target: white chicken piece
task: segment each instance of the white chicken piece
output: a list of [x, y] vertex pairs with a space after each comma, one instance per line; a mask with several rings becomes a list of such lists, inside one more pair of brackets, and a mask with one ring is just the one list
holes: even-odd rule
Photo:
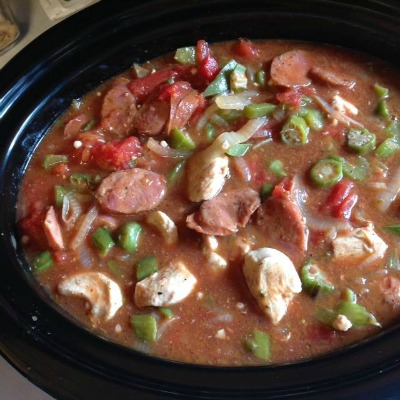
[[297, 272], [292, 262], [284, 253], [272, 248], [261, 248], [246, 253], [243, 269], [246, 282], [251, 293], [260, 308], [271, 320], [274, 325], [278, 324], [287, 312], [289, 304], [296, 293], [300, 293], [302, 289], [301, 281]]
[[352, 327], [352, 323], [345, 315], [339, 314], [335, 319], [332, 324], [332, 327], [337, 330], [344, 331], [344, 332], [348, 330]]
[[64, 249], [64, 242], [60, 226], [53, 206], [48, 209], [44, 222], [44, 231], [48, 241], [51, 247], [56, 250], [60, 250]]
[[187, 167], [187, 172], [190, 179], [188, 179], [188, 191], [189, 199], [194, 202], [198, 202], [211, 199], [217, 195], [221, 190], [229, 173], [229, 158], [224, 155], [216, 157], [206, 162], [202, 159], [203, 153], [198, 153], [189, 160]]
[[187, 297], [192, 291], [197, 281], [195, 277], [186, 267], [183, 263], [177, 262], [161, 269], [161, 270], [140, 281], [136, 284], [134, 296], [135, 303], [138, 307], [153, 306], [159, 307], [163, 306], [167, 306], [178, 303]]
[[118, 284], [104, 274], [99, 272], [84, 272], [71, 275], [62, 281], [58, 286], [58, 291], [64, 295], [71, 295], [83, 297], [89, 302], [91, 306], [92, 322], [95, 323], [100, 320], [109, 320], [114, 317], [117, 312], [123, 304], [123, 297], [122, 292]]
[[146, 216], [146, 222], [151, 225], [155, 227], [162, 236], [164, 240], [167, 245], [172, 245], [177, 243], [178, 239], [178, 231], [176, 226], [172, 219], [168, 215], [161, 211], [153, 211]]
[[374, 231], [372, 224], [371, 224], [366, 227], [358, 228], [344, 234], [338, 235], [333, 241], [333, 250], [335, 259], [341, 261], [350, 258], [360, 260], [366, 259], [368, 257], [372, 257], [374, 260], [383, 257], [388, 246]]
[[257, 130], [267, 122], [266, 117], [251, 119], [236, 132], [223, 132], [210, 146], [191, 157], [188, 162], [186, 167], [187, 183], [187, 191], [189, 199], [194, 202], [199, 202], [205, 200], [210, 200], [220, 192], [224, 185], [229, 173], [229, 159], [225, 154], [231, 147], [244, 142], [252, 137]]
[[211, 251], [206, 254], [207, 258], [207, 261], [211, 268], [215, 269], [216, 270], [224, 270], [227, 268], [228, 264], [225, 258], [213, 251]]

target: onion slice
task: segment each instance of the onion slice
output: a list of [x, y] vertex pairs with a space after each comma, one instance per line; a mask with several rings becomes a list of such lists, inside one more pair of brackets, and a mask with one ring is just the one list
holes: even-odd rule
[[80, 204], [77, 200], [72, 192], [70, 192], [65, 194], [63, 199], [61, 216], [63, 221], [66, 225], [67, 229], [70, 229], [75, 223], [82, 212], [82, 209]]
[[83, 218], [81, 222], [77, 232], [70, 244], [70, 249], [75, 250], [80, 246], [81, 246], [85, 239], [94, 221], [97, 217], [99, 213], [99, 211], [96, 205], [95, 205], [91, 207], [91, 208]]
[[152, 138], [149, 138], [146, 144], [147, 147], [156, 154], [162, 157], [171, 158], [185, 158], [189, 157], [192, 153], [191, 151], [183, 150], [178, 150], [170, 148], [169, 146], [165, 147], [161, 145], [158, 141]]
[[390, 180], [387, 184], [387, 188], [379, 195], [378, 200], [378, 208], [383, 212], [387, 210], [390, 206], [396, 199], [399, 194], [400, 190], [400, 166], [394, 173]]
[[229, 110], [242, 110], [251, 103], [251, 98], [258, 95], [258, 93], [253, 91], [246, 91], [239, 94], [233, 94], [229, 95], [223, 94], [219, 95], [215, 98], [215, 102], [220, 109]]

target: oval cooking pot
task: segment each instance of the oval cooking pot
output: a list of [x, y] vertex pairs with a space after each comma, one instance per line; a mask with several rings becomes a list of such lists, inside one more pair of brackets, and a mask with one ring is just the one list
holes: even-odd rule
[[131, 351], [95, 335], [75, 322], [54, 304], [34, 280], [22, 252], [16, 230], [16, 205], [19, 186], [30, 157], [44, 135], [56, 118], [77, 98], [109, 78], [129, 68], [133, 62], [140, 62], [203, 39], [211, 42], [235, 39], [239, 37], [296, 39], [328, 43], [356, 49], [384, 59], [400, 67], [400, 5], [394, 0], [363, 0], [350, 2], [335, 0], [184, 0], [128, 1], [108, 2], [104, 0], [62, 22], [38, 38], [14, 58], [0, 73], [0, 143], [3, 154], [0, 175], [0, 243], [2, 260], [0, 270], [0, 348], [2, 355], [32, 381], [59, 399], [166, 399], [170, 398], [201, 399], [387, 399], [400, 397], [400, 326], [393, 326], [375, 337], [331, 354], [312, 360], [286, 365], [239, 368], [205, 367], [172, 362]]

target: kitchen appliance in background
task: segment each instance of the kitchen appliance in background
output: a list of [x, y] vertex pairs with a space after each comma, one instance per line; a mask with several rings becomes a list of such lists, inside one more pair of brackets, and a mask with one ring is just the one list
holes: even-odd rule
[[86, 7], [99, 1], [100, 0], [39, 0], [44, 10], [50, 19], [53, 20], [64, 18]]

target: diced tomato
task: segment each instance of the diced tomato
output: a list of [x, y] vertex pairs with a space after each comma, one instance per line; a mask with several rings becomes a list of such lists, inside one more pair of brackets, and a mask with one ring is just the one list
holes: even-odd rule
[[210, 82], [215, 78], [219, 71], [219, 67], [217, 62], [216, 59], [211, 56], [207, 56], [204, 60], [202, 60], [198, 66], [198, 72], [206, 81]]
[[107, 170], [121, 170], [130, 168], [132, 161], [143, 153], [143, 150], [137, 137], [132, 136], [120, 141], [114, 141], [112, 142], [99, 144], [93, 148], [91, 152], [92, 160], [100, 167]]
[[46, 214], [46, 209], [34, 209], [30, 214], [20, 220], [19, 224], [23, 234], [29, 237], [30, 242], [32, 242], [37, 245], [41, 248], [47, 244], [47, 239], [43, 227]]
[[301, 101], [303, 96], [310, 96], [315, 94], [315, 89], [307, 87], [301, 87], [299, 88], [291, 88], [277, 94], [276, 96], [278, 101], [282, 103], [286, 104], [292, 107], [296, 110], [299, 110], [301, 106]]
[[144, 102], [147, 97], [160, 85], [166, 82], [170, 79], [174, 78], [179, 74], [176, 70], [172, 68], [165, 68], [159, 70], [144, 77], [136, 79], [132, 81], [128, 84], [128, 88], [137, 99], [140, 103]]
[[195, 111], [192, 115], [190, 119], [189, 124], [190, 126], [194, 126], [203, 113], [206, 108], [207, 102], [205, 98], [202, 94], [199, 94], [198, 97], [199, 104]]
[[210, 50], [208, 44], [205, 40], [200, 40], [197, 42], [196, 49], [196, 64], [200, 64], [206, 57], [210, 55]]
[[250, 60], [257, 56], [259, 53], [258, 49], [255, 46], [253, 42], [247, 39], [239, 39], [239, 40], [235, 42], [233, 46], [233, 50], [237, 55], [246, 59], [246, 60]]
[[338, 333], [334, 330], [322, 324], [316, 324], [314, 325], [310, 325], [307, 329], [308, 337], [312, 340], [317, 342], [322, 341], [330, 341], [336, 338], [337, 334]]
[[344, 180], [336, 184], [332, 189], [322, 209], [329, 211], [332, 217], [344, 219], [349, 219], [353, 208], [357, 202], [359, 196], [355, 192], [353, 182]]
[[160, 87], [158, 99], [165, 101], [170, 100], [174, 98], [181, 98], [185, 92], [189, 89], [191, 89], [191, 87], [190, 83], [183, 81], [179, 81], [169, 84], [163, 85]]
[[68, 175], [69, 173], [69, 169], [68, 164], [64, 163], [58, 163], [60, 164], [56, 164], [52, 169], [52, 174], [56, 176], [59, 176], [65, 179]]

